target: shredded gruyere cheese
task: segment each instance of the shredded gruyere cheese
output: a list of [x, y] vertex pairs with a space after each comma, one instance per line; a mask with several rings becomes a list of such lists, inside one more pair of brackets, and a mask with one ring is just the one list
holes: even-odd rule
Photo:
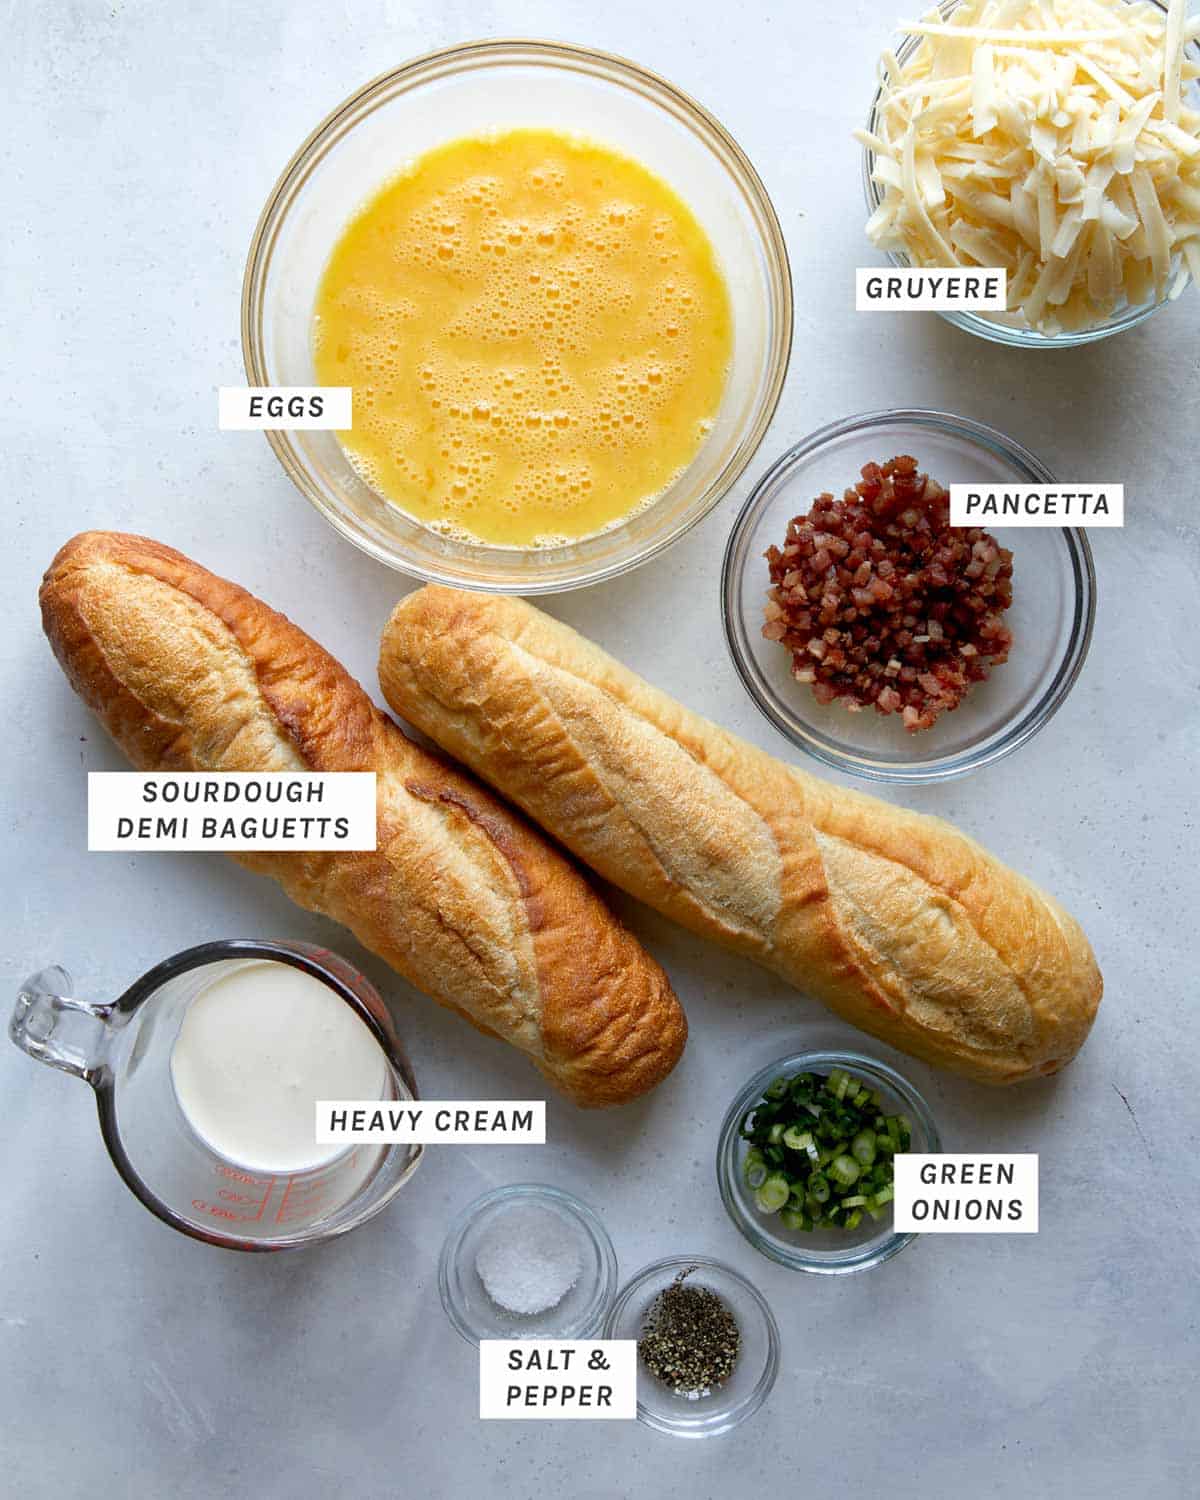
[[1200, 109], [1193, 86], [1200, 66], [1187, 50], [1200, 31], [1200, 20], [1186, 17], [1187, 0], [1030, 0], [960, 0], [900, 28], [917, 39], [902, 58], [885, 52], [880, 68], [881, 88], [871, 130], [855, 133], [870, 153], [878, 206], [866, 226], [871, 242], [920, 266], [979, 265], [1008, 269], [1010, 312], [1046, 335], [1098, 326], [1127, 308], [1177, 297], [1189, 280], [1200, 281]]

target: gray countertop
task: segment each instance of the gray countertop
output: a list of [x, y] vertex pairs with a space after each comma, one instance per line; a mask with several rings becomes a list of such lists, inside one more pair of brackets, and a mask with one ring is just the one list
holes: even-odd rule
[[[904, 799], [956, 821], [1056, 893], [1085, 923], [1106, 973], [1107, 997], [1090, 1043], [1061, 1079], [997, 1094], [912, 1064], [951, 1149], [1038, 1151], [1043, 1185], [1038, 1236], [932, 1236], [865, 1277], [804, 1278], [757, 1257], [726, 1220], [712, 1178], [716, 1128], [729, 1099], [753, 1068], [808, 1037], [855, 1036], [786, 986], [621, 901], [622, 911], [671, 972], [693, 1026], [685, 1061], [655, 1095], [616, 1114], [584, 1115], [553, 1097], [545, 1148], [435, 1148], [394, 1207], [343, 1241], [306, 1254], [241, 1258], [175, 1236], [127, 1194], [106, 1160], [85, 1086], [0, 1048], [4, 1197], [0, 1226], [0, 1447], [9, 1494], [68, 1496], [564, 1495], [592, 1500], [652, 1492], [665, 1500], [823, 1490], [858, 1496], [1182, 1495], [1195, 1487], [1200, 1430], [1182, 1409], [1196, 1378], [1200, 1008], [1195, 1004], [1198, 534], [1192, 456], [1200, 411], [1200, 298], [1195, 291], [1142, 327], [1089, 349], [1035, 355], [988, 346], [930, 316], [856, 316], [849, 271], [864, 254], [858, 159], [847, 135], [863, 115], [874, 61], [900, 0], [850, 0], [833, 7], [529, 0], [218, 4], [59, 0], [7, 8], [3, 176], [10, 223], [3, 254], [9, 373], [5, 389], [2, 698], [15, 718], [4, 744], [8, 990], [48, 960], [68, 965], [86, 996], [112, 996], [159, 957], [215, 935], [319, 937], [357, 961], [389, 997], [428, 1097], [527, 1097], [533, 1077], [519, 1057], [430, 1006], [329, 923], [300, 913], [271, 885], [214, 856], [85, 854], [85, 771], [122, 764], [55, 667], [36, 623], [35, 584], [56, 547], [88, 525], [146, 531], [247, 585], [309, 629], [374, 691], [377, 630], [406, 582], [337, 539], [295, 492], [260, 435], [216, 432], [214, 386], [242, 382], [237, 308], [243, 259], [258, 210], [280, 167], [317, 119], [358, 84], [413, 54], [478, 35], [553, 35], [636, 57], [709, 105], [755, 160], [779, 209], [797, 278], [796, 347], [785, 395], [767, 440], [734, 494], [688, 537], [636, 575], [547, 604], [693, 707], [782, 756], [789, 748], [756, 713], [733, 673], [721, 634], [716, 580], [726, 531], [750, 482], [789, 443], [834, 418], [887, 405], [938, 405], [996, 425], [1068, 478], [1125, 481], [1128, 525], [1093, 533], [1101, 601], [1092, 652], [1073, 694], [1046, 732], [999, 766]], [[677, 1251], [725, 1257], [759, 1284], [781, 1322], [783, 1365], [772, 1399], [749, 1424], [714, 1443], [685, 1444], [628, 1423], [479, 1423], [474, 1352], [451, 1331], [437, 1300], [435, 1261], [447, 1223], [479, 1191], [530, 1177], [573, 1189], [605, 1218], [624, 1272]]]

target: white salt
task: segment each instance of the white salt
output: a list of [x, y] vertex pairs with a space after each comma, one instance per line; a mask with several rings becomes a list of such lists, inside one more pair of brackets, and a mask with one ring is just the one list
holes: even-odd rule
[[491, 1300], [508, 1312], [529, 1316], [555, 1308], [578, 1280], [582, 1268], [577, 1236], [559, 1215], [544, 1208], [519, 1205], [506, 1211], [489, 1225], [476, 1256], [476, 1269]]

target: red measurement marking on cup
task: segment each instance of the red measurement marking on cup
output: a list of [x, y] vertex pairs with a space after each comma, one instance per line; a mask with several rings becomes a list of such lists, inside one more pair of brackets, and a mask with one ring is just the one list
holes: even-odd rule
[[276, 1177], [259, 1177], [224, 1163], [214, 1163], [213, 1174], [231, 1184], [218, 1190], [217, 1196], [221, 1201], [215, 1204], [200, 1198], [192, 1199], [192, 1208], [216, 1218], [241, 1222], [258, 1222], [262, 1220], [274, 1191]]
[[257, 1177], [245, 1171], [223, 1163], [215, 1163], [214, 1168], [215, 1174], [250, 1186], [272, 1186], [275, 1180], [273, 1176], [269, 1178]]
[[290, 1177], [287, 1181], [283, 1197], [275, 1216], [276, 1223], [281, 1224], [314, 1217], [323, 1209], [325, 1197], [331, 1185], [357, 1162], [358, 1152], [357, 1147], [344, 1161], [340, 1161], [332, 1170], [318, 1177]]
[[290, 1177], [286, 1184], [284, 1194], [279, 1208], [276, 1214], [276, 1223], [283, 1222], [284, 1216], [288, 1201], [295, 1183], [295, 1179]]
[[275, 1217], [278, 1224], [314, 1216], [321, 1207], [328, 1185], [328, 1178], [308, 1182], [294, 1177], [288, 1179], [283, 1198]]

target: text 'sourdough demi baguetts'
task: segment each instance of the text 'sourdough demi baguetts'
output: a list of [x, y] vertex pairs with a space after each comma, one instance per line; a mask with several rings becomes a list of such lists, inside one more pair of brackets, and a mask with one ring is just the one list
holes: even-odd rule
[[1099, 970], [1082, 929], [1055, 901], [948, 824], [827, 783], [786, 765], [689, 711], [570, 629], [521, 601], [427, 585], [399, 603], [384, 632], [380, 668], [383, 692], [393, 708], [515, 802], [603, 877], [693, 930], [761, 962], [854, 1024], [910, 1054], [986, 1082], [1006, 1083], [1055, 1072], [1076, 1054], [1093, 1022], [1103, 987]]
[[168, 547], [138, 536], [89, 531], [64, 545], [44, 577], [40, 597], [45, 631], [67, 677], [136, 767], [146, 770], [375, 771], [378, 777], [378, 846], [376, 852], [263, 852], [236, 856], [247, 868], [274, 877], [298, 905], [333, 917], [419, 989], [528, 1054], [547, 1077], [579, 1104], [602, 1105], [630, 1100], [660, 1082], [684, 1048], [687, 1023], [663, 971], [614, 917], [567, 858], [472, 778], [410, 742], [339, 664], [293, 624], [238, 586], [215, 576]]

